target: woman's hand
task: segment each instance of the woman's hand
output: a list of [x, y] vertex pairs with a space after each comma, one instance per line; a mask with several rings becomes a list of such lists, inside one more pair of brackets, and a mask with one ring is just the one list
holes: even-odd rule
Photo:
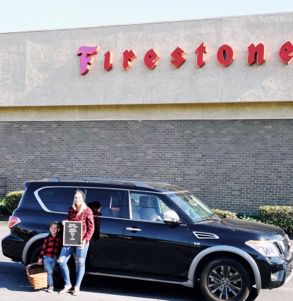
[[65, 226], [65, 221], [68, 221], [68, 219], [64, 219], [66, 220], [62, 220], [62, 225]]
[[85, 244], [86, 246], [87, 241], [86, 240], [82, 240], [82, 243], [81, 248], [84, 248]]

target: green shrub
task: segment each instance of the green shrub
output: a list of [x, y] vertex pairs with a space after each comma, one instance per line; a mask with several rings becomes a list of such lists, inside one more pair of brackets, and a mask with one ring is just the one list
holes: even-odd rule
[[293, 234], [293, 206], [261, 206], [259, 210], [260, 210], [260, 220], [265, 223], [280, 227], [281, 228], [287, 233], [289, 234]]
[[3, 207], [2, 211], [6, 211], [6, 212], [2, 214], [11, 214], [16, 207], [17, 207], [20, 200], [23, 194], [23, 191], [14, 191], [6, 194], [2, 201], [0, 209], [2, 207]]
[[213, 212], [222, 218], [239, 218], [246, 221], [256, 222], [260, 222], [276, 226], [281, 228], [288, 234], [293, 235], [293, 206], [261, 206], [259, 209], [259, 214], [260, 215], [256, 216], [236, 215], [235, 213], [230, 211], [218, 209], [213, 209]]
[[0, 200], [0, 216], [5, 215], [7, 215], [8, 214], [6, 209], [3, 203], [3, 199], [1, 197]]
[[242, 220], [253, 222], [261, 222], [259, 216], [253, 216], [239, 215], [238, 218]]
[[236, 213], [226, 210], [216, 209], [212, 209], [214, 213], [218, 215], [219, 217], [224, 218], [234, 218], [238, 217], [236, 215]]

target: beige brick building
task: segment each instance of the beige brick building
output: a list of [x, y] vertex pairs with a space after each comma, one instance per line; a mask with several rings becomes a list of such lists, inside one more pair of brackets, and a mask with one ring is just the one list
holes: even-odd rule
[[[93, 176], [135, 178], [170, 182], [185, 187], [194, 192], [211, 206], [254, 214], [260, 204], [293, 204], [292, 168], [293, 164], [293, 82], [291, 58], [292, 54], [293, 13], [235, 17], [201, 20], [49, 31], [0, 34], [0, 188], [2, 193], [8, 190], [19, 189], [25, 180], [47, 177], [76, 177]], [[87, 62], [91, 64], [88, 72], [82, 72], [88, 68]], [[83, 46], [92, 47], [85, 52]]]

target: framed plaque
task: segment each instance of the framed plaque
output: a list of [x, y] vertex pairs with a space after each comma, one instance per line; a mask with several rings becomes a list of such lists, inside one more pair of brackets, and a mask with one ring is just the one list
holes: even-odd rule
[[83, 239], [82, 230], [82, 221], [63, 221], [63, 227], [64, 225], [63, 232], [63, 245], [66, 246], [81, 246], [82, 244], [82, 237]]

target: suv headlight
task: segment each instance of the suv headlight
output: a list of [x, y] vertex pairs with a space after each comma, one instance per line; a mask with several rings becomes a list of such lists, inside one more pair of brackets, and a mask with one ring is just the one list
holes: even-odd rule
[[249, 240], [251, 241], [246, 241], [245, 244], [254, 249], [258, 252], [264, 256], [269, 257], [275, 257], [280, 255], [278, 250], [274, 243], [274, 241], [267, 241], [253, 240]]

